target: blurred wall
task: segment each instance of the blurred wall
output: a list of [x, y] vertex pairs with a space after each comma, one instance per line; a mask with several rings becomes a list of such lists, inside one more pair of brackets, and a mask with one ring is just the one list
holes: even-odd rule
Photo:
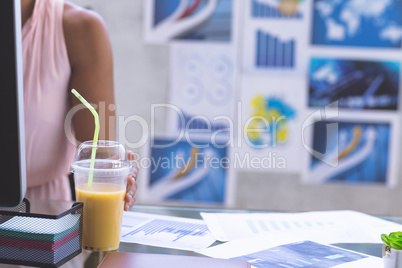
[[[149, 121], [151, 112], [150, 108], [150, 104], [165, 103], [168, 97], [169, 46], [163, 45], [153, 45], [145, 44], [142, 37], [142, 21], [143, 9], [142, 0], [116, 0], [112, 1], [102, 0], [73, 0], [72, 2], [80, 6], [92, 9], [102, 16], [108, 30], [112, 44], [114, 60], [115, 93], [117, 108], [117, 115], [127, 120], [128, 117], [137, 114]], [[141, 137], [140, 124], [133, 122], [126, 125], [126, 138], [132, 143], [138, 142]], [[165, 128], [165, 121], [163, 115], [156, 118], [156, 129], [160, 134]]]
[[[113, 47], [115, 70], [115, 87], [118, 116], [126, 118], [133, 115], [139, 115], [150, 122], [151, 104], [164, 103], [168, 102], [169, 60], [169, 46], [145, 44], [143, 40], [143, 2], [148, 0], [73, 0], [72, 2], [84, 7], [89, 7], [99, 13], [103, 18], [109, 31]], [[350, 209], [378, 215], [397, 215], [402, 216], [402, 186], [391, 189], [382, 186], [324, 185], [302, 185], [298, 174], [275, 174], [239, 171], [236, 179], [237, 191], [234, 206], [240, 208], [295, 211], [339, 209]], [[139, 140], [141, 136], [140, 124], [130, 122], [125, 129], [125, 136], [131, 143]], [[166, 126], [166, 118], [164, 114], [157, 114], [155, 118], [156, 134], [163, 134]], [[141, 176], [138, 183], [141, 184]]]

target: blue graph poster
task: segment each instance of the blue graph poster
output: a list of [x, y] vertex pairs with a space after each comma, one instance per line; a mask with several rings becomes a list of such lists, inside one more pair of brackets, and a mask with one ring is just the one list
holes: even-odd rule
[[202, 141], [192, 138], [191, 141], [183, 140], [167, 139], [154, 139], [154, 144], [151, 149], [151, 160], [148, 198], [154, 201], [174, 200], [186, 202], [201, 203], [223, 203], [225, 198], [226, 176], [228, 166], [227, 159], [227, 148], [220, 144], [215, 144]]
[[215, 41], [230, 42], [232, 37], [233, 5], [231, 0], [204, 1], [200, 0], [187, 1], [173, 0], [151, 0], [145, 2], [147, 9], [145, 14], [151, 18], [147, 20], [148, 28], [146, 34], [148, 40], [152, 42], [167, 42], [174, 39], [185, 40], [210, 41]]
[[366, 47], [391, 48], [400, 48], [402, 36], [402, 1], [378, 0], [341, 0], [337, 1], [321, 0], [314, 0], [312, 44], [319, 45], [351, 46]]
[[383, 110], [396, 110], [398, 106], [399, 93], [400, 65], [398, 62], [373, 61], [363, 61], [332, 59], [313, 58], [310, 63], [309, 84], [309, 106], [314, 107], [324, 107], [338, 101], [338, 107], [343, 108], [360, 110], [364, 109]]
[[256, 33], [256, 46], [255, 65], [259, 68], [268, 68], [287, 69], [291, 69], [295, 67], [295, 59], [296, 43], [294, 39], [282, 40], [276, 36], [269, 33], [258, 30]]
[[253, 267], [262, 268], [293, 267], [324, 268], [328, 268], [366, 258], [368, 256], [338, 248], [320, 244], [310, 241], [304, 241], [283, 245], [247, 255], [234, 258], [233, 259], [245, 261], [252, 263]]
[[265, 18], [286, 19], [302, 19], [303, 17], [302, 13], [298, 10], [299, 5], [299, 1], [286, 1], [274, 0], [270, 1], [258, 0], [251, 0], [251, 16], [254, 18], [262, 18], [267, 19]]
[[[335, 182], [358, 183], [386, 183], [390, 172], [389, 168], [390, 154], [390, 134], [391, 128], [389, 123], [346, 122], [328, 121], [319, 121], [314, 124], [313, 131], [313, 149], [323, 155], [319, 157], [311, 156], [311, 160], [309, 179], [315, 183]], [[330, 162], [338, 164], [332, 168], [326, 163]]]
[[286, 75], [305, 75], [308, 64], [308, 54], [309, 46], [311, 7], [311, 2], [304, 0], [246, 0], [244, 7], [244, 12], [242, 7], [237, 7], [244, 15], [244, 26], [242, 26], [242, 55], [243, 72], [246, 74], [253, 74], [264, 75], [268, 73]]

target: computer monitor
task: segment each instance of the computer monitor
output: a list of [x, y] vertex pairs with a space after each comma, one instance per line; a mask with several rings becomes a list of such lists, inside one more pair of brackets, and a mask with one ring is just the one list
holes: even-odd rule
[[0, 207], [5, 208], [17, 207], [24, 198], [26, 191], [26, 174], [25, 151], [24, 118], [23, 81], [21, 27], [21, 13], [20, 0], [0, 0], [0, 103], [0, 152], [2, 161], [0, 163], [1, 167], [0, 174]]

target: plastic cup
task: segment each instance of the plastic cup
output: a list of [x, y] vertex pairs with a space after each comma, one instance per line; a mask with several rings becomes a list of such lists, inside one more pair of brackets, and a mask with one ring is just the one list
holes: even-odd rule
[[[77, 202], [84, 202], [83, 225], [83, 235], [82, 248], [93, 251], [111, 251], [119, 249], [120, 238], [120, 234], [127, 178], [132, 169], [130, 163], [127, 159], [126, 151], [122, 145], [113, 141], [98, 141], [96, 148], [95, 164], [93, 169], [90, 169], [91, 154], [94, 146], [92, 141], [88, 141], [81, 144], [76, 152], [75, 159], [71, 166], [71, 170], [74, 174], [76, 196]], [[92, 172], [92, 181], [89, 185], [88, 178]]]

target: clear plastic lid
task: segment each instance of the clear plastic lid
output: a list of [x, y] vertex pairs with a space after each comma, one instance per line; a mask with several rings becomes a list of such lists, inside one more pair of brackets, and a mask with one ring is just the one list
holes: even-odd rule
[[71, 165], [70, 171], [74, 173], [87, 173], [91, 170], [90, 166], [93, 149], [95, 149], [95, 162], [93, 172], [94, 176], [126, 175], [131, 171], [131, 166], [130, 162], [127, 158], [127, 153], [124, 147], [120, 143], [113, 141], [109, 141], [99, 140], [96, 146], [93, 145], [93, 141], [87, 141], [82, 143], [78, 148], [75, 155], [74, 161]]

